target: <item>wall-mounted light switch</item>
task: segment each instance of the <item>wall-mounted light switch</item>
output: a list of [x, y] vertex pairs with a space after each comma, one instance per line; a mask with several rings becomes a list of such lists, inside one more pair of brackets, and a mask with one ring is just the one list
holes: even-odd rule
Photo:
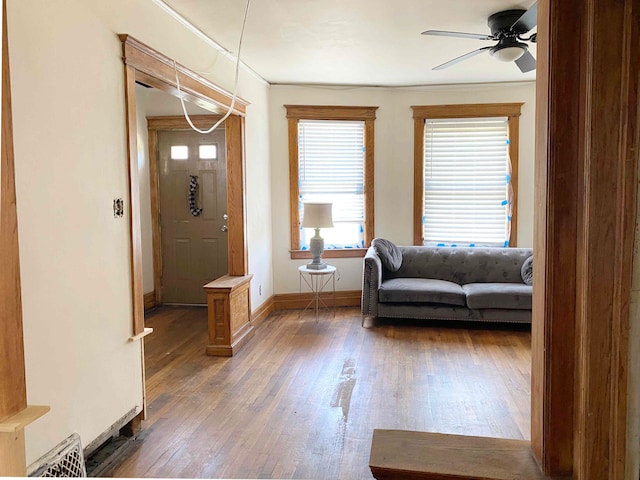
[[113, 206], [114, 216], [115, 218], [119, 218], [123, 217], [124, 213], [124, 203], [122, 198], [115, 198], [113, 202]]

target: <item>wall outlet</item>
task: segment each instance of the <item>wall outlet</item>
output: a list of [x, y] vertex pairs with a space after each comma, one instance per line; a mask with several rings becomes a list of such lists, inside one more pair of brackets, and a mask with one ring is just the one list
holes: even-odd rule
[[262, 287], [263, 286], [259, 285], [259, 296], [263, 295], [262, 294]]

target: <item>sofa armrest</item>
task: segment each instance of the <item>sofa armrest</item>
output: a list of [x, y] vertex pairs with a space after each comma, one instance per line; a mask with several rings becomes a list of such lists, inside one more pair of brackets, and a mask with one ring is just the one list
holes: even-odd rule
[[373, 247], [369, 247], [365, 255], [363, 265], [362, 305], [362, 315], [365, 316], [377, 317], [378, 311], [378, 289], [382, 282], [382, 264], [380, 259]]

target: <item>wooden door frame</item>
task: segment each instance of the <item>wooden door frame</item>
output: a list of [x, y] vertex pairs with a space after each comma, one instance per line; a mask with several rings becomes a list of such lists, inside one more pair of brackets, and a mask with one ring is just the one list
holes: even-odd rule
[[538, 5], [538, 75], [536, 110], [536, 143], [534, 295], [532, 337], [532, 451], [546, 475], [572, 475], [577, 479], [625, 479], [629, 310], [636, 215], [638, 144], [638, 99], [640, 2], [636, 0], [539, 0]]
[[[154, 87], [159, 90], [182, 98], [217, 113], [224, 113], [232, 104], [232, 95], [195, 73], [129, 35], [118, 35], [122, 43], [125, 68], [125, 83], [130, 197], [129, 208], [131, 226], [130, 230], [133, 314], [133, 336], [144, 335], [144, 294], [142, 280], [142, 260], [140, 214], [140, 201], [138, 171], [137, 116], [135, 88], [137, 82]], [[244, 131], [244, 118], [248, 102], [237, 97], [232, 113], [225, 121], [227, 164], [227, 209], [228, 213], [229, 275], [239, 276], [248, 274], [246, 230]], [[157, 251], [154, 244], [154, 283], [156, 279], [156, 270], [161, 270], [161, 260], [157, 263]], [[176, 73], [179, 77], [180, 89], [177, 88]], [[154, 228], [154, 237], [160, 232]]]
[[[159, 131], [191, 131], [191, 128], [184, 116], [158, 116], [154, 117], [147, 117], [148, 143], [148, 151], [150, 186], [153, 255], [154, 287], [154, 306], [162, 305], [163, 301], [162, 288], [162, 280], [163, 268], [160, 211], [159, 168], [158, 135]], [[239, 129], [232, 130], [232, 135], [235, 131], [236, 136], [227, 136], [227, 119], [223, 124], [225, 128], [225, 144], [226, 156], [242, 151], [242, 137], [238, 135]], [[201, 129], [208, 129], [222, 117], [219, 115], [194, 115], [190, 117], [195, 126]], [[230, 182], [227, 174], [227, 190], [230, 186]], [[228, 245], [228, 256], [231, 256], [231, 249]], [[231, 179], [232, 183], [238, 179]], [[231, 118], [231, 122], [237, 121]], [[239, 161], [235, 158], [234, 163]]]

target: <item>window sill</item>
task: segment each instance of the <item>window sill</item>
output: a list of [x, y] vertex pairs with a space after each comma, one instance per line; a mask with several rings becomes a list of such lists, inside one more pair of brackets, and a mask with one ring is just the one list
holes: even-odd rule
[[[366, 254], [367, 248], [350, 248], [348, 249], [337, 249], [325, 250], [322, 255], [322, 259], [333, 258], [362, 258]], [[308, 250], [290, 250], [290, 259], [311, 259], [313, 254]]]

